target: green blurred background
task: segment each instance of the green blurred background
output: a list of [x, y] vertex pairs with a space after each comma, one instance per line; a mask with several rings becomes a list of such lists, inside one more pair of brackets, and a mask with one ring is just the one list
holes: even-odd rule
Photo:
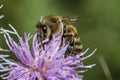
[[[90, 49], [90, 51], [85, 55], [87, 55], [91, 52], [96, 48], [98, 49], [96, 53], [91, 57], [85, 61], [85, 63], [86, 65], [95, 63], [97, 64], [94, 68], [90, 69], [89, 70], [89, 71], [83, 74], [84, 76], [84, 80], [108, 80], [105, 75], [100, 63], [99, 63], [98, 59], [100, 55], [103, 55], [109, 68], [109, 69], [114, 80], [120, 80], [119, 72], [120, 72], [120, 46], [120, 20], [120, 1], [118, 0], [0, 0], [0, 4], [4, 4], [4, 8], [0, 10], [0, 14], [4, 14], [6, 16], [1, 20], [0, 21], [0, 26], [4, 26], [4, 28], [8, 28], [7, 23], [11, 23], [17, 30], [20, 35], [23, 35], [23, 32], [26, 32], [35, 33], [35, 25], [38, 21], [40, 18], [40, 16], [54, 15], [71, 16], [80, 16], [82, 20], [83, 19], [87, 19], [88, 20], [78, 22], [73, 24], [77, 29], [81, 38], [81, 42], [83, 43], [84, 49], [84, 50], [89, 47]], [[4, 42], [5, 41], [1, 39], [0, 44]]]

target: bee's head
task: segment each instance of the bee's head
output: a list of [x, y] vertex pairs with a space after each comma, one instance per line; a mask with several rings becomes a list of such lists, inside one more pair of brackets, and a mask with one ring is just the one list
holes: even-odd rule
[[37, 34], [43, 36], [45, 38], [49, 36], [50, 35], [50, 31], [48, 26], [40, 22], [38, 22], [36, 26], [36, 30]]

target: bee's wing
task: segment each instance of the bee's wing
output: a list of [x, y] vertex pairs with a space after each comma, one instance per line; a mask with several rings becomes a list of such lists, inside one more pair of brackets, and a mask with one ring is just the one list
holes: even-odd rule
[[94, 19], [86, 18], [82, 18], [78, 16], [64, 16], [66, 17], [62, 17], [62, 21], [68, 23], [83, 22], [92, 22], [93, 20]]

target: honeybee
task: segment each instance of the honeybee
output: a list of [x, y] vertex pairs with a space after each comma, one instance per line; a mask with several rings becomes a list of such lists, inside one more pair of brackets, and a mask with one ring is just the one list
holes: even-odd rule
[[[69, 44], [69, 45], [65, 53], [65, 57], [69, 56], [69, 55], [73, 56], [77, 54], [78, 53], [82, 52], [82, 45], [80, 39], [80, 38], [77, 31], [75, 27], [71, 25], [65, 25], [65, 21], [71, 20], [73, 19], [67, 19], [66, 17], [56, 16], [48, 16], [46, 17], [39, 22], [38, 23], [36, 26], [36, 31], [38, 35], [38, 39], [39, 37], [41, 42], [42, 41], [46, 39], [47, 38], [49, 38], [49, 41], [53, 39], [54, 37], [58, 35], [63, 31], [63, 37], [65, 41], [65, 44]], [[43, 43], [42, 47], [43, 45], [43, 48], [45, 48]]]

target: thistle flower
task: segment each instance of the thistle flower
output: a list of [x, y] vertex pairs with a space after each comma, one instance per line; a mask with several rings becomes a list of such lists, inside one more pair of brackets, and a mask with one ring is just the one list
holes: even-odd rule
[[[70, 56], [66, 58], [64, 58], [64, 54], [68, 46], [68, 45], [63, 44], [61, 47], [61, 42], [62, 34], [56, 37], [50, 42], [45, 46], [45, 50], [39, 47], [42, 44], [38, 44], [37, 35], [37, 34], [34, 35], [32, 45], [32, 49], [30, 49], [29, 42], [29, 40], [33, 37], [29, 34], [24, 33], [24, 38], [25, 40], [22, 39], [17, 32], [13, 27], [13, 26], [9, 24], [9, 25], [13, 31], [7, 30], [2, 28], [0, 29], [0, 33], [4, 35], [5, 40], [10, 50], [19, 60], [20, 61], [11, 60], [13, 59], [8, 59], [9, 57], [9, 55], [0, 55], [0, 62], [1, 60], [0, 67], [0, 72], [6, 72], [6, 74], [4, 74], [0, 75], [0, 76], [2, 79], [13, 80], [82, 80], [82, 75], [79, 75], [80, 72], [84, 72], [84, 70], [82, 71], [76, 71], [77, 68], [92, 68], [95, 64], [90, 65], [88, 66], [84, 66], [83, 64], [83, 60], [91, 56], [96, 50], [96, 49], [89, 55], [86, 57], [80, 57], [83, 56], [88, 50], [88, 49], [84, 52], [79, 55], [74, 56]], [[11, 34], [13, 34], [17, 36], [19, 41], [19, 45], [16, 41], [15, 43], [14, 39], [9, 35]], [[44, 40], [42, 43], [46, 42], [48, 40]]]

